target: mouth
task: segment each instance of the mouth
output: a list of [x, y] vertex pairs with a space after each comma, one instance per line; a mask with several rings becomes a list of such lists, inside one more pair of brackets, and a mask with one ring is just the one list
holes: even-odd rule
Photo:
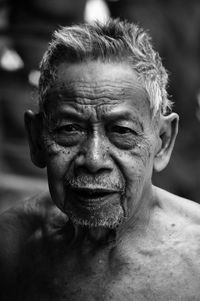
[[121, 194], [120, 191], [111, 190], [107, 189], [97, 188], [70, 188], [70, 192], [73, 197], [74, 202], [79, 206], [90, 209], [103, 206], [104, 205], [108, 202], [112, 202], [111, 201], [116, 199]]
[[96, 198], [101, 198], [109, 195], [115, 192], [116, 191], [110, 190], [101, 189], [97, 188], [97, 189], [92, 188], [94, 189], [88, 188], [81, 188], [77, 189], [73, 189], [74, 192], [79, 194], [83, 197], [95, 199]]

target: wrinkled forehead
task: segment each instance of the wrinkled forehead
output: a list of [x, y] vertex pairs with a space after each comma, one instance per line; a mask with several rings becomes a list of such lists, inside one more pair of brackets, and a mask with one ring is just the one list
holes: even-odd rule
[[58, 65], [55, 79], [52, 85], [48, 89], [44, 98], [45, 104], [45, 111], [53, 110], [54, 111], [63, 106], [69, 106], [74, 104], [77, 106], [91, 106], [89, 107], [100, 106], [119, 107], [119, 109], [125, 106], [128, 109], [138, 111], [142, 111], [146, 114], [150, 114], [150, 107], [147, 92], [142, 86], [137, 75], [127, 63], [105, 63], [94, 61], [96, 62], [80, 63], [75, 63], [71, 64], [67, 63], [62, 63]]

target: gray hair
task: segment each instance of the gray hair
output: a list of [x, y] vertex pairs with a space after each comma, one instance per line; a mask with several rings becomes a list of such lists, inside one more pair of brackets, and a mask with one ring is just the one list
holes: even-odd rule
[[40, 111], [44, 111], [44, 105], [46, 92], [53, 84], [56, 78], [56, 69], [60, 62], [82, 62], [100, 60], [103, 62], [128, 62], [133, 69], [137, 74], [139, 80], [146, 91], [149, 99], [151, 110], [155, 113], [159, 111], [165, 115], [171, 108], [171, 102], [168, 98], [166, 89], [168, 81], [168, 74], [162, 63], [161, 59], [158, 53], [153, 49], [150, 36], [141, 28], [134, 24], [126, 21], [121, 21], [118, 19], [111, 19], [104, 24], [100, 23], [76, 25], [69, 27], [64, 27], [54, 33], [54, 37], [43, 57], [40, 67], [41, 74], [39, 84], [39, 101]]

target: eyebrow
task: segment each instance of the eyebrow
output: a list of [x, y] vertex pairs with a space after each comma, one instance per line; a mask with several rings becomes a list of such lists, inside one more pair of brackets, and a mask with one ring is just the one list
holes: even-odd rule
[[58, 114], [60, 119], [63, 119], [61, 118], [65, 119], [65, 118], [70, 121], [83, 122], [89, 121], [88, 120], [88, 118], [84, 118], [84, 116], [85, 115], [74, 112], [66, 111], [59, 111]]

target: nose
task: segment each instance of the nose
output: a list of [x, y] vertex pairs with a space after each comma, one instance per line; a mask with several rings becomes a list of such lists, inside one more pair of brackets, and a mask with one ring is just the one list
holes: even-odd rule
[[109, 155], [109, 148], [106, 142], [104, 136], [102, 139], [98, 133], [94, 133], [90, 138], [89, 136], [87, 140], [83, 145], [81, 150], [75, 161], [76, 167], [77, 168], [83, 169], [90, 173], [97, 173], [101, 172], [110, 171], [112, 170], [112, 160]]

